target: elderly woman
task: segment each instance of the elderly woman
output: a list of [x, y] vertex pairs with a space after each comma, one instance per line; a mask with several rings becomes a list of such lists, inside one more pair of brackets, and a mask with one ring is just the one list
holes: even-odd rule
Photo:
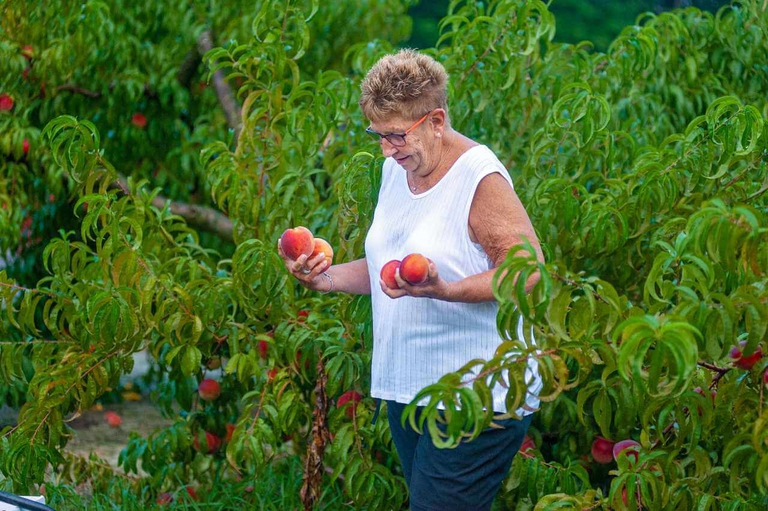
[[[378, 60], [363, 81], [359, 103], [370, 125], [366, 131], [379, 140], [384, 157], [381, 187], [373, 221], [365, 242], [366, 258], [323, 269], [323, 254], [309, 260], [304, 255], [293, 261], [280, 252], [293, 276], [309, 289], [372, 295], [374, 337], [371, 395], [386, 402], [390, 428], [409, 490], [411, 510], [488, 510], [530, 425], [532, 411], [539, 405], [535, 393], [539, 384], [535, 361], [529, 363], [527, 378], [535, 382], [523, 408], [516, 411], [524, 418], [495, 421], [504, 428], [489, 428], [473, 441], [463, 442], [455, 449], [436, 449], [429, 436], [401, 426], [400, 419], [405, 406], [420, 390], [475, 358], [492, 358], [501, 340], [496, 328], [497, 303], [492, 293], [492, 276], [510, 248], [527, 238], [543, 260], [535, 231], [504, 167], [492, 151], [451, 128], [447, 104], [447, 73], [433, 58], [408, 50]], [[427, 281], [414, 286], [395, 273], [398, 288], [389, 288], [379, 275], [386, 262], [417, 252], [430, 259]], [[505, 413], [504, 388], [493, 389], [495, 412]], [[535, 283], [535, 276], [527, 284], [529, 290]]]

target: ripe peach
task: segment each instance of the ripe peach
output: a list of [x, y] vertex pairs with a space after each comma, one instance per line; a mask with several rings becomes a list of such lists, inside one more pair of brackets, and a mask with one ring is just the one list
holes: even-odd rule
[[766, 368], [763, 374], [763, 382], [767, 387], [768, 385], [768, 368]]
[[198, 497], [194, 488], [189, 486], [185, 488], [185, 489], [189, 497], [194, 501], [198, 501]]
[[746, 341], [740, 341], [740, 347], [733, 346], [730, 351], [729, 355], [734, 361], [734, 366], [746, 370], [751, 370], [754, 365], [763, 357], [762, 348], [759, 344], [750, 355], [745, 357], [742, 352], [742, 350], [746, 344]]
[[618, 457], [621, 452], [626, 451], [625, 453], [628, 458], [633, 458], [635, 463], [637, 462], [641, 445], [637, 442], [631, 439], [628, 439], [617, 442], [613, 447], [612, 452], [614, 459], [618, 459]]
[[235, 424], [230, 423], [226, 423], [226, 433], [225, 437], [224, 442], [230, 442], [232, 438], [233, 433], [235, 429]]
[[115, 412], [109, 411], [105, 412], [104, 416], [107, 423], [110, 427], [115, 428], [120, 427], [122, 423], [122, 419], [120, 415]]
[[592, 456], [597, 463], [602, 464], [607, 464], [611, 462], [613, 458], [612, 454], [614, 445], [614, 442], [608, 439], [601, 437], [597, 437], [592, 444], [591, 451]]
[[345, 412], [348, 418], [353, 418], [356, 414], [357, 403], [359, 403], [362, 399], [362, 395], [356, 391], [347, 391], [340, 396], [337, 401], [337, 407], [340, 408], [344, 407], [346, 404], [351, 402], [351, 406], [348, 407]]
[[221, 439], [216, 435], [212, 433], [206, 431], [204, 432], [205, 440], [205, 445], [201, 447], [200, 439], [203, 435], [197, 434], [193, 441], [193, 445], [194, 449], [205, 454], [210, 454], [216, 452], [220, 448], [221, 444]]
[[297, 259], [303, 254], [309, 256], [313, 253], [314, 247], [314, 238], [310, 230], [302, 226], [285, 230], [280, 239], [280, 245], [284, 254], [289, 258], [293, 260]]
[[22, 147], [23, 153], [25, 156], [27, 155], [30, 149], [30, 144], [29, 140], [25, 138], [22, 143]]
[[141, 129], [145, 128], [147, 123], [147, 119], [145, 115], [141, 113], [136, 113], [132, 115], [131, 120], [132, 124], [137, 127]]
[[212, 401], [218, 398], [221, 392], [219, 383], [217, 381], [210, 379], [205, 379], [200, 382], [198, 389], [199, 394], [201, 398], [205, 401]]
[[267, 359], [268, 355], [269, 342], [268, 344], [268, 342], [264, 340], [260, 340], [258, 344], [258, 348], [259, 354], [262, 359]]
[[22, 56], [24, 56], [27, 60], [31, 60], [34, 58], [35, 54], [34, 47], [31, 45], [26, 45], [22, 48], [21, 52]]
[[174, 499], [172, 494], [168, 492], [162, 492], [158, 497], [156, 501], [157, 505], [167, 505], [172, 503]]
[[529, 451], [534, 450], [536, 449], [535, 443], [532, 438], [527, 435], [525, 435], [523, 442], [518, 452], [525, 453]]
[[325, 271], [331, 266], [334, 252], [330, 244], [325, 240], [321, 238], [314, 238], [314, 247], [309, 259], [316, 257], [321, 251], [325, 256], [325, 265], [321, 271]]
[[6, 93], [2, 93], [0, 96], [0, 111], [9, 111], [13, 109], [14, 104], [14, 100], [11, 96]]
[[399, 289], [399, 286], [395, 278], [395, 274], [397, 269], [401, 263], [399, 260], [391, 260], [385, 264], [382, 268], [380, 272], [380, 276], [383, 281], [388, 288], [393, 289]]
[[274, 380], [278, 373], [278, 369], [273, 367], [267, 371], [267, 374], [268, 382], [270, 382]]
[[402, 261], [399, 268], [401, 277], [409, 283], [413, 285], [423, 284], [428, 279], [429, 267], [429, 260], [421, 254], [408, 254]]

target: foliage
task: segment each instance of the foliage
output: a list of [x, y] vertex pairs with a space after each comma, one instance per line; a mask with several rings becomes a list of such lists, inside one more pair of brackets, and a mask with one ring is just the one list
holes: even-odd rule
[[[745, 0], [712, 14], [693, 8], [644, 17], [622, 31], [603, 54], [582, 45], [553, 44], [555, 18], [540, 0], [500, 0], [483, 3], [452, 1], [433, 54], [451, 74], [451, 120], [458, 130], [492, 147], [503, 158], [544, 245], [547, 264], [536, 264], [529, 244], [511, 250], [494, 283], [503, 342], [492, 360], [475, 360], [420, 393], [431, 405], [452, 403], [448, 435], [432, 438], [449, 446], [487, 425], [488, 385], [507, 385], [510, 410], [525, 399], [524, 359], [536, 357], [545, 382], [531, 434], [539, 448], [517, 456], [496, 504], [505, 508], [758, 509], [768, 498], [767, 406], [763, 379], [768, 357], [747, 370], [734, 365], [728, 351], [743, 340], [743, 353], [768, 352], [767, 132], [768, 20], [765, 3]], [[370, 14], [376, 20], [331, 51], [311, 43], [346, 13], [314, 2], [263, 1], [257, 11], [227, 23], [238, 36], [202, 59], [210, 76], [219, 69], [240, 88], [242, 132], [233, 145], [220, 117], [198, 104], [216, 126], [189, 146], [167, 134], [157, 136], [186, 158], [199, 154], [178, 183], [198, 181], [213, 205], [227, 214], [233, 223], [234, 247], [231, 258], [201, 244], [199, 233], [167, 209], [153, 207], [148, 175], [130, 172], [125, 189], [113, 186], [119, 172], [133, 164], [130, 128], [102, 139], [110, 124], [76, 105], [57, 105], [56, 96], [0, 115], [12, 134], [2, 163], [5, 189], [29, 169], [42, 179], [58, 181], [77, 201], [78, 228], [45, 241], [45, 277], [27, 286], [0, 272], [2, 304], [0, 382], [26, 388], [18, 425], [0, 437], [0, 473], [16, 491], [42, 481], [47, 467], [68, 475], [66, 419], [89, 407], [131, 368], [133, 352], [148, 348], [156, 364], [154, 399], [176, 424], [147, 438], [133, 437], [120, 459], [149, 503], [160, 492], [197, 481], [208, 486], [213, 468], [225, 481], [269, 472], [283, 459], [301, 460], [310, 438], [317, 383], [328, 375], [326, 392], [332, 399], [349, 389], [367, 390], [371, 342], [369, 298], [310, 294], [288, 278], [274, 247], [283, 229], [302, 223], [337, 246], [336, 261], [360, 258], [375, 202], [381, 159], [363, 133], [364, 121], [356, 105], [357, 85], [364, 73], [403, 33], [372, 41], [371, 28], [405, 11], [391, 2]], [[373, 401], [366, 397], [352, 415], [330, 406], [326, 488], [340, 487], [357, 508], [405, 507], [407, 496], [385, 420], [371, 424]], [[136, 36], [107, 37], [78, 26], [111, 19], [95, 2], [83, 19], [63, 10], [68, 44], [117, 45]], [[637, 460], [623, 454], [606, 467], [592, 462], [589, 446], [596, 437], [637, 440], [643, 446]], [[52, 37], [43, 58], [64, 83], [64, 55], [85, 56]], [[17, 145], [23, 129], [35, 129], [40, 154], [20, 168]], [[221, 398], [205, 403], [194, 393], [200, 380], [213, 374], [222, 384]], [[235, 426], [222, 451], [208, 453], [193, 444], [205, 431], [222, 437]], [[543, 277], [529, 295], [513, 276], [535, 271]], [[183, 59], [181, 50], [161, 38], [166, 66]], [[119, 14], [155, 23], [151, 8], [126, 8]], [[534, 338], [517, 339], [515, 327], [520, 316], [533, 327]], [[79, 468], [79, 477], [102, 482], [106, 476], [87, 463]], [[193, 46], [196, 9], [187, 7], [187, 46]], [[0, 228], [12, 233], [20, 215], [0, 216]], [[98, 61], [85, 61], [82, 77], [97, 77]], [[17, 53], [9, 67], [20, 74], [25, 59]], [[0, 52], [18, 52], [20, 43], [3, 41]], [[28, 205], [29, 197], [6, 194], [5, 199]], [[21, 20], [21, 6], [13, 4], [11, 20]], [[157, 117], [172, 126], [178, 112]], [[434, 425], [435, 410], [421, 416]], [[115, 35], [126, 26], [114, 19]], [[209, 369], [223, 360], [222, 373]], [[219, 18], [209, 10], [205, 24]]]

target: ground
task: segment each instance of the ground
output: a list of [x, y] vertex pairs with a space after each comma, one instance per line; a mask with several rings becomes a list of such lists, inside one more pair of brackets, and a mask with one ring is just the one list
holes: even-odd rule
[[[109, 463], [112, 467], [117, 467], [117, 462], [120, 451], [126, 446], [131, 432], [135, 432], [144, 437], [155, 430], [169, 426], [173, 422], [162, 417], [159, 410], [146, 397], [140, 401], [126, 401], [122, 403], [104, 406], [102, 410], [91, 410], [86, 412], [80, 417], [69, 424], [76, 431], [71, 441], [67, 444], [66, 451], [88, 458], [91, 451]], [[119, 414], [122, 419], [122, 424], [118, 427], [112, 427], [108, 425], [105, 414], [110, 411]]]

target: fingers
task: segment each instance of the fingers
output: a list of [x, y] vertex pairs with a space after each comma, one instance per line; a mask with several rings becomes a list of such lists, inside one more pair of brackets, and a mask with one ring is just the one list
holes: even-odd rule
[[308, 279], [312, 279], [327, 269], [325, 256], [321, 251], [318, 255], [311, 259], [304, 258], [303, 271], [307, 276]]
[[388, 296], [393, 299], [399, 298], [407, 295], [406, 291], [401, 289], [392, 289], [387, 286], [381, 278], [379, 281], [382, 291]]

